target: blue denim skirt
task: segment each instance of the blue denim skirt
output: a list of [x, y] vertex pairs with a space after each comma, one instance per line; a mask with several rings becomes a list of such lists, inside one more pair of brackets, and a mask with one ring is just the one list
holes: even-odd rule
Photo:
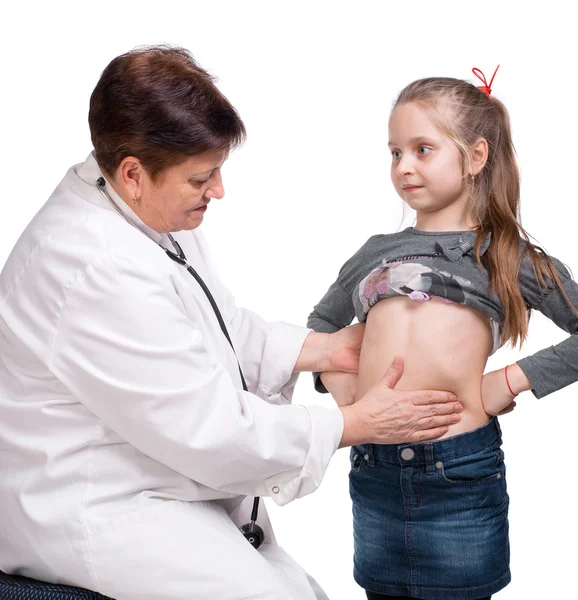
[[351, 451], [350, 492], [353, 504], [354, 544], [354, 578], [360, 586], [375, 593], [423, 598], [429, 600], [475, 600], [496, 593], [510, 582], [508, 526], [508, 499], [500, 429], [496, 417], [478, 429], [438, 441], [411, 444], [354, 446]]

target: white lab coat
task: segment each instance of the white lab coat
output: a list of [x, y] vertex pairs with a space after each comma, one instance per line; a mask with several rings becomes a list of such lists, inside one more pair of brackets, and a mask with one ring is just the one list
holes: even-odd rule
[[289, 404], [296, 379], [291, 373], [308, 330], [281, 323], [267, 323], [247, 310], [237, 308], [212, 267], [204, 239], [198, 231], [174, 234], [187, 256], [216, 298], [237, 352], [250, 391], [243, 392], [236, 359], [201, 288], [185, 268], [171, 261], [158, 244], [167, 244], [167, 238], [147, 228], [107, 184], [107, 188], [126, 216], [121, 216], [94, 185], [101, 173], [93, 156], [70, 170], [16, 244], [0, 276], [0, 570], [89, 588], [120, 600], [199, 599], [234, 600], [309, 600], [326, 597], [311, 578], [277, 545], [262, 500], [259, 519], [268, 541], [256, 552], [236, 528], [248, 520], [253, 495], [270, 496], [280, 506], [317, 488], [342, 435], [343, 423], [339, 409]]

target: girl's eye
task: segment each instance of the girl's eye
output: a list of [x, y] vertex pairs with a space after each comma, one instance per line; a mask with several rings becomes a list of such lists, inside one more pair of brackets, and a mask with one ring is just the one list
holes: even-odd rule
[[391, 154], [392, 154], [393, 159], [398, 160], [401, 158], [401, 152], [398, 150], [393, 150]]
[[418, 150], [418, 154], [423, 155], [424, 155], [428, 154], [431, 150], [431, 148], [421, 146]]

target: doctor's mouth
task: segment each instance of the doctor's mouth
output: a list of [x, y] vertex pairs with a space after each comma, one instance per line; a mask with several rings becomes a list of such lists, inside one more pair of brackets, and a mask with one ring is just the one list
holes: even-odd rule
[[208, 205], [210, 201], [205, 201], [207, 202], [204, 202], [200, 205], [196, 205], [187, 211], [189, 212], [205, 212], [207, 209]]

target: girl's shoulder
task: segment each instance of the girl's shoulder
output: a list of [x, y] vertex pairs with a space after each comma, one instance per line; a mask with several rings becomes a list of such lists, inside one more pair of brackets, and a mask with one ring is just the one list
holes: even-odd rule
[[532, 307], [538, 307], [546, 297], [558, 287], [555, 281], [551, 275], [553, 266], [554, 275], [558, 277], [563, 287], [573, 281], [573, 276], [569, 267], [564, 262], [540, 249], [532, 253], [533, 245], [521, 238], [519, 246], [519, 282], [523, 296]]
[[367, 239], [364, 243], [346, 262], [343, 266], [345, 268], [356, 265], [360, 263], [365, 262], [368, 258], [372, 258], [376, 253], [380, 253], [396, 247], [401, 241], [403, 232], [395, 232], [397, 233], [385, 234], [376, 234]]
[[366, 251], [387, 249], [394, 248], [400, 245], [408, 245], [408, 235], [406, 230], [385, 234], [381, 232], [370, 237], [360, 249], [361, 250], [365, 249]]

